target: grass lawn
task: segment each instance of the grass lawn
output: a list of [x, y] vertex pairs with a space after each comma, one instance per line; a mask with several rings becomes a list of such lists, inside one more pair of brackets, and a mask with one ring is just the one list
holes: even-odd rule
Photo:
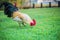
[[32, 16], [30, 17], [36, 19], [37, 23], [36, 26], [30, 27], [32, 26], [26, 25], [26, 27], [24, 27], [20, 28], [17, 22], [13, 21], [10, 17], [9, 19], [6, 15], [5, 16], [3, 11], [0, 11], [0, 40], [60, 40], [60, 8], [39, 8], [35, 9], [21, 9], [20, 11], [24, 13], [26, 13], [30, 16]]

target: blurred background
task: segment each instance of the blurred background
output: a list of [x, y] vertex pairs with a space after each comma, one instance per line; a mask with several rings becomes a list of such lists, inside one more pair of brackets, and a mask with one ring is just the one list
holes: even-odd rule
[[58, 0], [0, 0], [0, 2], [4, 1], [11, 2], [13, 4], [14, 4], [19, 8], [36, 8], [49, 7], [60, 7], [60, 1]]

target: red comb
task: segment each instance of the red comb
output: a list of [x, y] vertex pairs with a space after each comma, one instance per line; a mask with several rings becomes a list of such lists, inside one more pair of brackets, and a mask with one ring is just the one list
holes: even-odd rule
[[36, 25], [36, 22], [33, 18], [33, 22], [30, 23], [30, 26], [32, 26]]

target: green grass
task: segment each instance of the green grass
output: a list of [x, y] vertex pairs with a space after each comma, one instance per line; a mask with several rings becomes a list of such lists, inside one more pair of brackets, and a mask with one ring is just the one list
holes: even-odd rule
[[3, 11], [0, 11], [0, 40], [60, 40], [60, 8], [38, 8], [36, 9], [21, 9], [20, 11], [24, 13], [27, 13], [30, 17], [31, 15], [32, 20], [33, 18], [36, 19], [37, 23], [36, 26], [30, 27], [32, 26], [26, 25], [26, 27], [21, 27], [23, 28], [19, 27], [18, 23], [14, 21], [10, 18], [9, 18], [5, 15], [4, 15]]

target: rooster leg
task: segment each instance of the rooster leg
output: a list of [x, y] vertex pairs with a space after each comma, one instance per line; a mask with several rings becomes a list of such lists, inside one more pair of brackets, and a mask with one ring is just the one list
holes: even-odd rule
[[22, 25], [26, 26], [26, 23], [22, 22]]
[[20, 28], [21, 27], [23, 26], [22, 23], [22, 22], [18, 22]]

